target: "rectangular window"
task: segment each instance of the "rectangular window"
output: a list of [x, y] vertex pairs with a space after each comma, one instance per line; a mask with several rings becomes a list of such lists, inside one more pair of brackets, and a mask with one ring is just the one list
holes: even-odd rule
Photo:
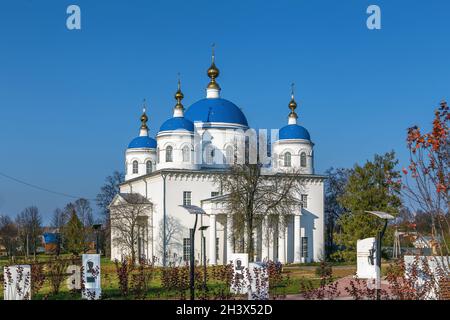
[[214, 197], [219, 196], [219, 192], [213, 191], [215, 192], [211, 192], [211, 197]]
[[307, 208], [307, 201], [308, 195], [304, 194], [302, 194], [301, 197], [302, 206], [303, 208]]
[[183, 260], [185, 261], [189, 261], [190, 259], [190, 238], [184, 238], [183, 241]]
[[216, 238], [216, 248], [215, 246], [216, 254], [216, 259], [218, 259], [219, 255], [219, 238]]
[[303, 258], [307, 258], [308, 256], [308, 238], [306, 237], [302, 237], [301, 240], [301, 247], [302, 245], [301, 251], [301, 255]]
[[193, 192], [189, 191], [184, 191], [183, 194], [183, 205], [186, 206], [190, 206], [191, 204], [191, 193]]

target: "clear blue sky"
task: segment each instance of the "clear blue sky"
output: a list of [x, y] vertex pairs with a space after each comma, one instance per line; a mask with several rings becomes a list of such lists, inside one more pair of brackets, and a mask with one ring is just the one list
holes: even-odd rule
[[[107, 175], [116, 170], [123, 170], [124, 151], [128, 143], [138, 132], [142, 98], [148, 98], [151, 133], [154, 137], [161, 123], [171, 116], [177, 73], [182, 73], [185, 107], [203, 97], [207, 80], [205, 73], [210, 61], [210, 45], [215, 41], [222, 96], [242, 107], [252, 127], [279, 128], [287, 122], [290, 83], [295, 80], [299, 105], [299, 122], [309, 130], [315, 145], [317, 173], [321, 173], [329, 167], [348, 167], [365, 161], [374, 155], [394, 149], [402, 162], [406, 163], [405, 129], [412, 124], [430, 125], [433, 110], [442, 99], [448, 98], [450, 86], [450, 4], [449, 0], [413, 1], [352, 0], [330, 1], [307, 0], [272, 1], [181, 1], [3, 0], [0, 13], [0, 172], [60, 192], [94, 198]], [[49, 217], [54, 209], [62, 206], [71, 199], [35, 190], [0, 177], [0, 213], [15, 215], [28, 205], [37, 205], [45, 217]], [[81, 6], [82, 31], [69, 31], [66, 27], [66, 9], [71, 3]], [[366, 10], [369, 4], [378, 4], [382, 11], [382, 30], [371, 31], [366, 28]]]

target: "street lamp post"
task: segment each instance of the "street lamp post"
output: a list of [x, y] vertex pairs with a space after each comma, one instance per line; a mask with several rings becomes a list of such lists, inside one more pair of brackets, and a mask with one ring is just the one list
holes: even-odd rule
[[395, 217], [388, 213], [377, 211], [366, 211], [366, 213], [369, 213], [374, 215], [384, 220], [384, 225], [382, 230], [377, 232], [376, 245], [376, 263], [378, 270], [378, 276], [376, 280], [378, 282], [376, 283], [377, 287], [376, 289], [377, 295], [377, 300], [380, 300], [380, 296], [381, 276], [381, 254], [382, 240], [386, 231], [389, 219], [390, 220], [395, 219]]
[[194, 228], [190, 228], [190, 300], [194, 300], [195, 298], [195, 268], [195, 252], [194, 248], [195, 240], [195, 233], [198, 219], [198, 215], [199, 214], [195, 213], [195, 219]]
[[204, 214], [205, 212], [203, 209], [197, 206], [191, 205], [179, 205], [182, 207], [187, 210], [190, 214], [195, 214], [195, 220], [194, 227], [190, 229], [190, 300], [194, 300], [195, 298], [195, 249], [195, 245], [194, 247], [195, 241], [195, 232], [197, 227], [198, 217], [199, 214]]
[[207, 288], [207, 275], [206, 256], [206, 239], [203, 235], [203, 231], [207, 230], [209, 226], [202, 226], [198, 229], [202, 232], [202, 237], [203, 255], [203, 264], [204, 272], [203, 277], [203, 285], [205, 292]]
[[99, 250], [99, 231], [102, 225], [100, 224], [94, 224], [93, 227], [94, 231], [95, 229], [96, 237], [96, 252], [98, 255], [100, 251]]

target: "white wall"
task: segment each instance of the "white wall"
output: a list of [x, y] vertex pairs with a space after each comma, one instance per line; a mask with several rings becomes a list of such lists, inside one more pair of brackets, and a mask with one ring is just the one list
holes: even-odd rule
[[[183, 204], [183, 191], [192, 191], [192, 205], [201, 206], [200, 200], [211, 198], [211, 191], [221, 191], [213, 184], [213, 175], [204, 171], [190, 172], [178, 172], [174, 171], [166, 177], [166, 214], [176, 219], [181, 225], [181, 229], [177, 236], [178, 245], [174, 245], [169, 249], [171, 254], [175, 253], [178, 257], [182, 257], [182, 244], [183, 238], [189, 238], [189, 229], [194, 226], [195, 215], [190, 214], [183, 208], [179, 206]], [[303, 262], [317, 261], [324, 256], [324, 193], [323, 179], [307, 176], [304, 193], [309, 195], [307, 208], [302, 209], [301, 220], [301, 235], [308, 237], [308, 260]], [[139, 193], [148, 198], [153, 204], [153, 222], [152, 231], [154, 236], [153, 241], [150, 241], [148, 250], [152, 255], [159, 256], [159, 263], [162, 263], [162, 257], [158, 255], [162, 250], [162, 245], [159, 228], [163, 219], [163, 179], [159, 171], [153, 174], [121, 185], [121, 192], [130, 192]], [[217, 217], [217, 237], [220, 237], [218, 263], [223, 263], [225, 243], [226, 243], [224, 217]], [[288, 262], [293, 262], [293, 225], [290, 225], [287, 240]], [[201, 256], [201, 244], [200, 231], [196, 230], [195, 257], [198, 261]], [[201, 225], [210, 226], [209, 218], [206, 214], [198, 221], [197, 230]], [[209, 229], [204, 234], [206, 238], [206, 254], [209, 255]], [[111, 251], [117, 255], [115, 250]]]

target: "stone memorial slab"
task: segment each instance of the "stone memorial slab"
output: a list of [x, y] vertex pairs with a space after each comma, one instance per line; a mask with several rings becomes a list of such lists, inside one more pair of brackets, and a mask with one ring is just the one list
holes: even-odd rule
[[376, 238], [372, 237], [373, 238], [368, 238], [357, 241], [357, 277], [361, 279], [378, 279], [378, 268], [376, 264], [377, 259], [376, 244]]
[[4, 266], [4, 300], [31, 300], [31, 265], [13, 265], [11, 266]]
[[82, 254], [83, 278], [84, 288], [82, 291], [82, 298], [92, 300], [98, 300], [101, 296], [101, 283], [100, 260], [100, 254]]
[[269, 300], [269, 277], [268, 272], [267, 265], [261, 262], [255, 262], [253, 263], [249, 263], [250, 289], [248, 292], [248, 300]]
[[233, 279], [230, 290], [235, 294], [246, 294], [248, 291], [248, 279], [247, 275], [249, 263], [248, 265], [248, 254], [239, 253], [231, 254], [231, 259], [233, 267]]
[[[405, 276], [408, 279], [413, 271], [417, 276], [416, 284], [417, 288], [430, 288], [425, 297], [426, 300], [435, 300], [439, 298], [439, 293], [442, 299], [443, 298], [449, 295], [449, 291], [448, 285], [450, 277], [450, 256], [404, 256]], [[436, 281], [431, 280], [429, 275], [425, 272], [428, 268], [433, 275]], [[427, 285], [427, 281], [433, 281], [432, 285]]]
[[67, 277], [66, 283], [69, 291], [70, 290], [77, 290], [81, 289], [81, 267], [77, 265], [70, 265], [69, 267], [68, 265], [66, 272], [71, 275]]

